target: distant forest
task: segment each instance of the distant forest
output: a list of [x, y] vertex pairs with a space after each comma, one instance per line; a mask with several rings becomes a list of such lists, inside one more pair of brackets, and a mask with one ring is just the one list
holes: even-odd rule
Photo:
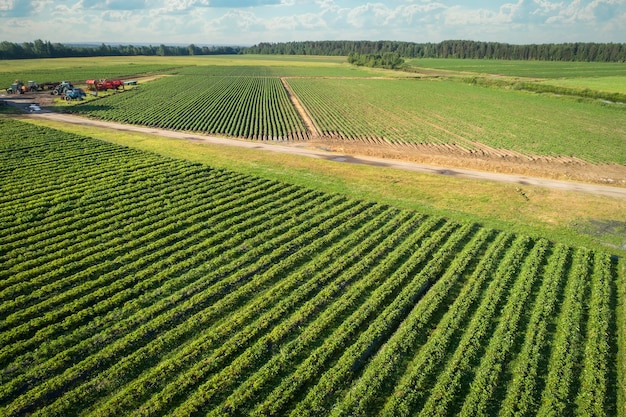
[[97, 45], [66, 45], [58, 43], [52, 43], [48, 41], [37, 40], [33, 42], [15, 43], [4, 41], [0, 43], [0, 59], [56, 58], [61, 57], [85, 57], [108, 56], [170, 56], [239, 54], [244, 47], [220, 46], [197, 46], [193, 44], [186, 46], [157, 45], [159, 46], [145, 45], [136, 46], [130, 45], [109, 45], [105, 44]]
[[626, 62], [626, 43], [573, 43], [516, 45], [504, 43], [452, 40], [435, 43], [418, 43], [394, 41], [317, 41], [270, 43], [260, 43], [251, 47], [233, 46], [171, 46], [162, 44], [157, 46], [109, 45], [67, 45], [39, 40], [21, 43], [0, 42], [0, 59], [52, 58], [59, 57], [132, 56], [144, 55], [149, 56], [173, 56], [196, 55], [239, 54], [320, 55], [345, 56], [366, 55], [383, 57], [390, 53], [403, 58], [440, 58], [522, 60], [568, 61], [620, 62]]
[[244, 49], [242, 53], [259, 54], [305, 55], [324, 55], [347, 56], [353, 53], [364, 55], [383, 55], [387, 53], [395, 53], [405, 58], [449, 58], [472, 59], [529, 60], [566, 61], [626, 62], [626, 43], [576, 43], [515, 45], [503, 43], [451, 40], [438, 43], [417, 43], [393, 41], [319, 41], [272, 43], [263, 43]]

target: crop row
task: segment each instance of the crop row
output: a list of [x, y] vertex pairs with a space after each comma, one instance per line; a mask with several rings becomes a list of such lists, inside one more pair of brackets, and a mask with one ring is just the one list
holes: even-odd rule
[[[617, 415], [617, 324], [616, 267], [608, 254], [493, 230], [400, 209], [152, 155], [77, 136], [0, 120], [3, 135], [0, 156], [14, 166], [13, 175], [0, 176], [0, 187], [8, 192], [0, 210], [13, 213], [12, 195], [38, 215], [28, 220], [6, 222], [11, 232], [0, 236], [0, 414], [13, 416], [214, 415], [386, 415]], [[50, 201], [69, 202], [65, 210], [50, 210]], [[28, 165], [21, 167], [10, 158], [23, 158], [29, 149]], [[101, 166], [93, 166], [89, 143], [97, 153]]]
[[[573, 157], [594, 163], [611, 162], [622, 164], [626, 161], [626, 152], [614, 150], [623, 148], [626, 120], [623, 114], [616, 115], [611, 109], [589, 103], [582, 106], [554, 97], [472, 86], [450, 80], [363, 79], [299, 78], [287, 78], [289, 84], [310, 115], [322, 135], [348, 140], [383, 141], [402, 144], [430, 144], [452, 146], [471, 152], [482, 147], [506, 150], [530, 156], [540, 155]], [[568, 117], [559, 116], [566, 113]]]
[[[350, 140], [359, 140], [400, 143], [426, 143], [431, 144], [454, 143], [466, 148], [474, 147], [463, 136], [445, 128], [439, 128], [440, 121], [423, 112], [415, 113], [409, 106], [405, 109], [386, 106], [382, 101], [385, 86], [372, 80], [352, 82], [345, 80], [325, 80], [310, 78], [290, 78], [288, 82], [311, 115], [316, 126], [322, 135]], [[407, 90], [415, 90], [415, 94], [420, 94], [418, 84], [402, 82]], [[386, 80], [383, 84], [396, 88], [395, 82]], [[379, 89], [381, 94], [375, 91]]]
[[[624, 116], [604, 107], [589, 103], [582, 105], [552, 97], [468, 85], [460, 81], [427, 79], [370, 79], [366, 71], [355, 69], [261, 66], [237, 67], [209, 65], [183, 68], [177, 74], [144, 84], [132, 90], [86, 102], [72, 107], [67, 110], [109, 120], [146, 126], [229, 136], [258, 140], [305, 140], [312, 137], [297, 111], [306, 112], [323, 138], [409, 145], [430, 145], [468, 152], [507, 152], [529, 156], [572, 157], [593, 163], [611, 162], [622, 164], [626, 161], [626, 154], [621, 152], [625, 125]], [[287, 82], [305, 109], [296, 110], [281, 82], [279, 76]]]
[[158, 80], [133, 91], [106, 97], [98, 101], [75, 107], [73, 110], [106, 119], [155, 127], [264, 140], [304, 139], [308, 137], [304, 126], [279, 79], [262, 77], [235, 77], [231, 76], [211, 77], [179, 76]]

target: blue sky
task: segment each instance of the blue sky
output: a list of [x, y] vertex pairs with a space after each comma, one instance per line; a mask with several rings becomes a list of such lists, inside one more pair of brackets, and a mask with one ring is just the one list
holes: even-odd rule
[[419, 42], [437, 42], [448, 39], [462, 39], [505, 42], [518, 44], [584, 41], [595, 42], [626, 42], [626, 0], [583, 0], [565, 1], [543, 0], [466, 0], [389, 0], [385, 1], [327, 0], [42, 0], [0, 0], [0, 40], [19, 42], [41, 39], [56, 42], [87, 42], [231, 44], [251, 45], [260, 42], [276, 42], [298, 40], [397, 40]]

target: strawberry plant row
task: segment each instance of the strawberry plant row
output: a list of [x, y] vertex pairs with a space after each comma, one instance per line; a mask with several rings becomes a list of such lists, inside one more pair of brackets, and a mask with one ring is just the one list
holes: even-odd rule
[[[113, 415], [136, 402], [141, 396], [162, 388], [162, 384], [153, 382], [148, 386], [147, 381], [166, 381], [167, 374], [187, 368], [202, 358], [207, 346], [218, 339], [223, 343], [221, 351], [225, 353], [224, 344], [230, 344], [233, 337], [237, 339], [231, 346], [242, 346], [245, 341], [257, 336], [261, 332], [266, 332], [274, 322], [284, 319], [286, 313], [292, 311], [312, 296], [320, 285], [324, 285], [335, 280], [339, 270], [330, 265], [325, 269], [328, 273], [312, 274], [310, 262], [325, 264], [335, 259], [336, 253], [347, 253], [356, 256], [366, 248], [378, 242], [374, 240], [378, 235], [372, 228], [381, 227], [380, 232], [390, 229], [398, 224], [398, 214], [388, 210], [377, 215], [374, 221], [368, 223], [356, 233], [342, 240], [339, 246], [329, 247], [315, 259], [303, 265], [297, 273], [260, 297], [236, 311], [231, 319], [219, 324], [214, 331], [207, 332], [179, 350], [166, 362], [162, 362], [160, 366], [142, 374], [123, 391], [118, 393], [108, 402], [103, 404], [96, 412], [102, 415]], [[142, 406], [143, 411], [150, 409], [149, 402]], [[360, 239], [366, 240], [359, 245]]]
[[[162, 293], [166, 290], [169, 294], [176, 288], [180, 288], [185, 280], [179, 280], [169, 283], [164, 283], [163, 279], [169, 274], [175, 273], [180, 266], [164, 268], [164, 262], [171, 262], [170, 258], [165, 258], [161, 261], [153, 262], [149, 267], [141, 270], [138, 276], [141, 280], [139, 285], [117, 292], [114, 297], [102, 301], [94, 305], [90, 312], [94, 315], [107, 313], [119, 303], [132, 297], [146, 297], [149, 291], [155, 289]], [[190, 268], [207, 256], [206, 252], [193, 256], [194, 252], [210, 246], [212, 242], [220, 241], [224, 236], [238, 230], [245, 230], [249, 234], [269, 227], [266, 221], [260, 227], [240, 216], [233, 216], [224, 224], [231, 224], [232, 228], [227, 231], [207, 230], [209, 238], [200, 238], [204, 246], [190, 245], [185, 241], [176, 244], [173, 249], [178, 251], [177, 255], [186, 258], [186, 262], [178, 264], [183, 268]], [[84, 321], [84, 314], [67, 317], [60, 323], [55, 323], [37, 332], [35, 336], [30, 339], [9, 345], [1, 353], [0, 357], [4, 358], [8, 351], [14, 351], [26, 343], [31, 344], [43, 343], [38, 351], [38, 357], [45, 351], [46, 342], [52, 343], [51, 338], [55, 333], [55, 329], [61, 325], [70, 325], [74, 327], [80, 325], [74, 318]], [[88, 325], [84, 331], [75, 336], [74, 343], [77, 343], [97, 330], [101, 331], [114, 322], [100, 319], [96, 327], [93, 322]], [[123, 311], [115, 310], [114, 317], [119, 321], [140, 305], [141, 298], [132, 303], [127, 303]], [[290, 204], [301, 204], [303, 208], [316, 203], [314, 198], [310, 203], [304, 201], [296, 195], [290, 195]], [[267, 213], [272, 213], [272, 206], [262, 205], [257, 209], [251, 212], [263, 211]], [[55, 349], [59, 347], [59, 342], [54, 340]], [[228, 241], [234, 246], [238, 243]], [[274, 217], [280, 221], [280, 216]], [[77, 333], [80, 328], [71, 334]], [[35, 360], [31, 356], [30, 361]]]
[[[374, 404], [383, 389], [384, 384], [388, 384], [402, 362], [392, 359], [398, 354], [409, 358], [410, 353], [419, 339], [426, 339], [427, 335], [420, 335], [426, 328], [430, 314], [423, 314], [429, 312], [431, 299], [443, 300], [452, 289], [450, 283], [454, 280], [460, 280], [463, 274], [469, 273], [466, 268], [472, 257], [476, 256], [487, 241], [489, 232], [484, 230], [478, 234], [473, 245], [468, 245], [456, 258], [453, 265], [446, 272], [446, 279], [440, 279], [424, 297], [424, 303], [419, 303], [389, 340], [372, 359], [372, 364], [365, 369], [361, 377], [356, 381], [340, 403], [336, 404], [331, 415], [365, 415], [381, 407]], [[496, 250], [502, 247], [502, 242], [506, 240], [506, 235], [501, 234], [492, 250], [485, 253], [492, 255], [483, 259], [492, 259], [497, 254]], [[445, 322], [451, 313], [447, 314], [437, 326], [438, 329], [454, 330], [453, 325]], [[467, 298], [464, 293], [458, 296], [450, 311]], [[419, 370], [419, 375], [426, 375], [426, 365], [412, 365]], [[435, 334], [429, 338], [428, 342], [435, 345]], [[462, 317], [466, 314], [464, 310], [454, 317]], [[476, 280], [471, 281], [475, 288], [480, 282]], [[479, 265], [474, 275], [483, 269]], [[413, 386], [417, 385], [416, 381], [412, 381]]]
[[[0, 214], [0, 293], [0, 414], [13, 416], [214, 415], [330, 415], [334, 416], [483, 415], [618, 415], [619, 341], [616, 283], [618, 267], [607, 253], [479, 227], [378, 204], [162, 157], [48, 129], [31, 127], [18, 121], [1, 120], [0, 157], [12, 169], [2, 171]], [[239, 87], [260, 95], [272, 80], [260, 78]], [[281, 116], [261, 107], [244, 110], [277, 121]], [[215, 76], [213, 81], [227, 88], [238, 76]], [[217, 98], [226, 91], [211, 91]]]
[[307, 139], [308, 135], [279, 78], [271, 77], [228, 76], [212, 77], [177, 76], [158, 80], [132, 91], [103, 98], [97, 101], [75, 106], [72, 111], [83, 113], [109, 120], [163, 128], [240, 137], [251, 139], [268, 140]]

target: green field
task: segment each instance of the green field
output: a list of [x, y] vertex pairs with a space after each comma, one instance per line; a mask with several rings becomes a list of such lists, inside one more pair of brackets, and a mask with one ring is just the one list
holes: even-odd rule
[[180, 130], [195, 131], [262, 140], [306, 139], [308, 135], [301, 120], [292, 105], [280, 80], [276, 77], [224, 76], [221, 71], [213, 75], [204, 71], [205, 76], [185, 75], [164, 78], [123, 94], [116, 94], [97, 101], [91, 101], [74, 109], [103, 119]]
[[579, 89], [589, 89], [604, 92], [626, 94], [626, 76], [607, 76], [603, 77], [591, 77], [585, 78], [585, 77], [566, 79], [554, 79], [542, 82], [542, 83], [565, 87]]
[[523, 92], [481, 88], [450, 81], [404, 80], [289, 79], [289, 83], [310, 113], [321, 131], [330, 135], [335, 134], [348, 139], [376, 137], [395, 143], [451, 143], [470, 150], [482, 143], [491, 147], [513, 150], [523, 154], [558, 155], [572, 156], [592, 162], [626, 163], [626, 113], [603, 107], [559, 100], [546, 96], [531, 95]]
[[[626, 267], [622, 258], [625, 246], [623, 200], [523, 186], [471, 181], [238, 149], [79, 126], [61, 125], [79, 136], [0, 117], [0, 364], [0, 416], [214, 415], [425, 416], [454, 415], [626, 416]], [[39, 76], [100, 78], [107, 75], [178, 74], [142, 84], [135, 90], [91, 100], [71, 111], [126, 122], [261, 140], [302, 140], [308, 135], [279, 79], [291, 86], [324, 137], [347, 140], [450, 144], [470, 149], [483, 144], [528, 154], [571, 155], [596, 163], [626, 164], [626, 117], [622, 107], [590, 100], [465, 84], [468, 71], [550, 79], [544, 82], [575, 89], [621, 92], [622, 68], [611, 64], [478, 62], [449, 60], [431, 65], [450, 75], [405, 73], [350, 67], [342, 57], [250, 56], [156, 57], [15, 61], [3, 62], [0, 78]]]
[[[199, 65], [182, 69], [176, 73], [185, 76], [193, 75], [200, 76], [208, 76], [212, 77], [219, 76], [262, 77], [313, 77], [350, 78], [354, 77], [359, 78], [365, 78], [382, 74], [372, 70], [356, 67], [345, 64], [333, 65], [316, 65], [314, 60], [309, 66], [303, 65], [289, 65], [290, 61], [278, 61], [271, 65], [252, 65], [253, 62], [247, 62], [246, 65]], [[399, 74], [398, 77], [410, 77], [410, 74]]]
[[84, 80], [135, 76], [152, 73], [178, 73], [181, 68], [189, 68], [188, 73], [195, 67], [218, 66], [225, 72], [235, 70], [240, 73], [250, 74], [246, 67], [262, 68], [263, 73], [270, 73], [275, 76], [328, 76], [365, 77], [387, 72], [380, 70], [357, 68], [347, 64], [345, 57], [305, 57], [237, 55], [227, 56], [157, 57], [116, 57], [70, 58], [1, 61], [0, 74], [0, 91], [8, 87], [17, 79], [24, 81], [33, 80], [40, 83], [67, 80], [83, 85]]
[[[434, 59], [410, 60], [409, 64], [418, 67], [446, 71], [437, 76], [349, 66], [343, 57], [320, 57], [235, 55], [227, 56], [169, 57], [166, 64], [163, 57], [112, 57], [105, 59], [54, 59], [7, 61], [0, 71], [0, 78], [7, 86], [15, 79], [55, 80], [68, 79], [79, 82], [92, 78], [162, 73], [179, 75], [143, 84], [135, 91], [90, 101], [72, 111], [117, 121], [245, 138], [278, 140], [310, 138], [317, 134], [306, 129], [278, 82], [280, 76], [291, 86], [323, 138], [336, 138], [393, 143], [452, 144], [464, 149], [486, 151], [496, 148], [532, 156], [574, 157], [592, 163], [626, 163], [626, 114], [622, 105], [607, 103], [625, 95], [626, 67], [619, 63], [594, 63]], [[545, 95], [516, 90], [525, 87], [512, 84], [519, 81], [494, 77], [487, 74], [503, 74], [513, 77], [531, 77], [535, 82], [525, 88], [540, 92], [543, 86], [564, 87], [563, 96], [548, 89]], [[476, 85], [467, 85], [468, 77], [483, 79]], [[228, 84], [220, 95], [217, 78]], [[576, 96], [576, 90], [593, 93], [586, 98]], [[268, 78], [262, 82], [254, 78]]]
[[[426, 70], [426, 74], [432, 74], [432, 71], [442, 71], [441, 76], [458, 77], [482, 77], [485, 85], [499, 85], [504, 88], [523, 89], [522, 82], [534, 81], [539, 85], [547, 85], [571, 89], [571, 91], [544, 91], [554, 93], [558, 95], [564, 94], [577, 96], [576, 92], [584, 92], [580, 96], [587, 97], [593, 96], [592, 92], [600, 92], [599, 99], [607, 98], [611, 101], [619, 101], [623, 102], [623, 97], [626, 93], [626, 66], [622, 63], [582, 62], [484, 60], [474, 59], [412, 59], [407, 62], [408, 68], [417, 73]], [[622, 95], [616, 100], [608, 94]], [[534, 87], [532, 91], [541, 91], [541, 89]]]
[[372, 140], [389, 143], [452, 144], [465, 149], [488, 147], [510, 150], [523, 154], [573, 157], [594, 163], [626, 164], [626, 112], [594, 103], [560, 99], [553, 96], [467, 85], [453, 80], [403, 79], [388, 77], [364, 77], [369, 73], [359, 70], [360, 77], [345, 76], [350, 69], [344, 66], [286, 66], [287, 61], [274, 66], [234, 65], [195, 66], [178, 70], [179, 75], [148, 83], [137, 90], [76, 106], [72, 111], [109, 120], [152, 126], [247, 138], [280, 140], [309, 138], [313, 135], [304, 128], [278, 79], [283, 76], [311, 117], [323, 138], [338, 138], [350, 140]]
[[626, 66], [622, 63], [587, 62], [536, 61], [496, 60], [466, 59], [411, 59], [406, 61], [407, 65], [414, 68], [436, 69], [484, 74], [493, 74], [517, 77], [540, 78], [574, 78], [585, 77], [626, 76]]
[[[453, 176], [427, 174], [374, 166], [339, 163], [335, 161], [246, 148], [215, 145], [200, 141], [180, 141], [147, 133], [28, 118], [29, 123], [96, 138], [120, 145], [155, 153], [168, 157], [186, 160], [228, 170], [314, 189], [328, 193], [345, 195], [355, 199], [372, 201], [442, 217], [452, 218], [458, 221], [478, 223], [493, 228], [536, 237], [550, 236], [552, 240], [569, 245], [590, 247], [614, 251], [622, 256], [626, 255], [626, 224], [623, 220], [626, 215], [626, 200], [585, 193], [566, 192], [550, 188], [465, 179]], [[520, 192], [526, 193], [527, 201]]]
[[624, 350], [623, 269], [606, 253], [433, 216], [189, 162], [10, 120], [0, 120], [3, 135], [0, 141], [0, 313], [1, 411], [2, 415], [298, 415], [624, 415]]

